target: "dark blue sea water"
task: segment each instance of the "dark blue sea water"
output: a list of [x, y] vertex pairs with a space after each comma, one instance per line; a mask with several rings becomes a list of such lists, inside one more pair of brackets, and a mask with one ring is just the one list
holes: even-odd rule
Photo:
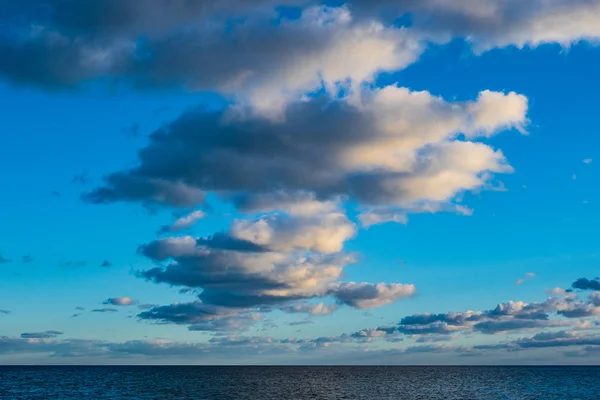
[[268, 400], [295, 399], [421, 399], [425, 400], [450, 399], [600, 399], [600, 368], [594, 367], [0, 367], [0, 399], [254, 399]]

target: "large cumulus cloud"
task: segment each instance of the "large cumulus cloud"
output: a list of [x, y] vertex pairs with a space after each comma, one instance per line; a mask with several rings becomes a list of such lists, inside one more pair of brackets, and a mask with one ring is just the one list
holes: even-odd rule
[[345, 267], [355, 262], [356, 255], [342, 252], [344, 243], [355, 235], [355, 225], [339, 210], [320, 207], [316, 213], [269, 214], [256, 220], [235, 220], [228, 232], [206, 238], [178, 237], [159, 239], [140, 248], [140, 252], [162, 266], [139, 272], [139, 276], [152, 281], [199, 290], [198, 299], [194, 302], [155, 307], [139, 314], [141, 319], [189, 325], [191, 330], [211, 330], [215, 331], [245, 328], [260, 319], [252, 317], [259, 311], [279, 308], [286, 312], [304, 312], [311, 315], [326, 315], [336, 310], [336, 303], [327, 306], [323, 303], [312, 305], [304, 302], [309, 299], [331, 297], [338, 303], [361, 309], [379, 307], [413, 295], [415, 291], [414, 285], [395, 283], [362, 283], [340, 282]]
[[[155, 0], [109, 1], [27, 0], [18, 2], [3, 0], [1, 4], [0, 21], [6, 28], [0, 38], [0, 48], [5, 56], [0, 60], [0, 74], [12, 81], [32, 83], [46, 87], [73, 87], [90, 80], [107, 77], [119, 78], [141, 86], [170, 85], [196, 90], [214, 90], [252, 103], [257, 111], [276, 117], [285, 101], [324, 86], [330, 90], [337, 84], [349, 80], [355, 82], [369, 81], [378, 71], [396, 71], [416, 61], [428, 42], [444, 42], [456, 37], [466, 38], [479, 51], [511, 45], [522, 46], [549, 43], [571, 44], [580, 40], [596, 41], [600, 36], [599, 26], [600, 4], [599, 0], [536, 0], [528, 1], [464, 0], [452, 1], [430, 0], [348, 0], [345, 5], [316, 0], [191, 1], [181, 0], [166, 2]], [[404, 15], [411, 16], [412, 22], [410, 28], [399, 28], [390, 22]], [[278, 11], [281, 5], [299, 6], [299, 19]]]
[[428, 203], [447, 203], [460, 192], [484, 187], [495, 173], [506, 173], [512, 171], [502, 152], [478, 141], [457, 140], [459, 133], [472, 139], [512, 128], [522, 129], [527, 120], [527, 98], [514, 93], [481, 92], [474, 102], [451, 103], [425, 92], [412, 92], [403, 88], [390, 86], [340, 100], [333, 100], [321, 97], [308, 101], [296, 103], [287, 110], [284, 121], [275, 122], [261, 118], [242, 119], [231, 116], [229, 111], [208, 112], [204, 110], [191, 111], [152, 135], [149, 144], [139, 152], [140, 163], [137, 167], [109, 175], [105, 185], [88, 194], [87, 199], [92, 202], [133, 201], [159, 202], [177, 206], [192, 206], [204, 201], [206, 192], [214, 192], [233, 201], [240, 206], [260, 204], [263, 209], [282, 205], [282, 192], [287, 194], [287, 200], [310, 197], [323, 200], [345, 197], [367, 206], [413, 208]]

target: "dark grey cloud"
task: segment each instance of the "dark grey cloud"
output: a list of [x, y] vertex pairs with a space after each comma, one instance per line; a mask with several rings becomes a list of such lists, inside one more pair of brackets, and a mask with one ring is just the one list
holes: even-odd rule
[[501, 321], [487, 321], [478, 323], [472, 328], [475, 330], [487, 334], [494, 334], [503, 332], [520, 330], [525, 329], [548, 327], [548, 322], [544, 320], [534, 319], [521, 319], [513, 318], [513, 319]]
[[235, 332], [247, 330], [262, 319], [262, 315], [257, 313], [252, 313], [247, 309], [241, 309], [229, 308], [205, 304], [199, 301], [188, 303], [178, 303], [165, 306], [157, 306], [138, 314], [138, 318], [142, 320], [155, 321], [159, 323], [169, 323], [190, 325], [187, 327], [191, 331], [224, 332]]
[[578, 302], [570, 305], [568, 308], [558, 311], [558, 314], [563, 316], [567, 318], [582, 318], [595, 316], [600, 314], [600, 308], [592, 303], [584, 303]]
[[113, 264], [106, 260], [99, 266], [106, 268], [113, 266], [111, 265]]
[[600, 307], [600, 291], [597, 291], [593, 293], [588, 297], [589, 302], [595, 306], [596, 307]]
[[416, 342], [419, 343], [440, 342], [446, 342], [454, 340], [456, 338], [455, 336], [441, 335], [424, 335], [417, 338], [416, 337]]
[[600, 345], [600, 336], [592, 334], [587, 334], [576, 330], [566, 331], [561, 331], [541, 332], [531, 337], [520, 338], [514, 341], [488, 345], [477, 345], [473, 347], [480, 350], [498, 350], [503, 349], [509, 351], [517, 351], [527, 349], [545, 348], [566, 347], [595, 346]]
[[179, 303], [163, 306], [158, 306], [142, 312], [138, 314], [139, 319], [150, 320], [165, 323], [186, 324], [190, 325], [195, 324], [199, 324], [208, 320], [212, 320], [235, 315], [241, 310], [233, 310], [211, 305], [204, 304], [199, 301], [187, 303]]
[[22, 257], [22, 262], [26, 264], [31, 263], [34, 261], [32, 256], [30, 255], [26, 255]]
[[462, 332], [477, 332], [485, 334], [493, 334], [516, 331], [568, 325], [574, 324], [555, 317], [564, 317], [570, 319], [586, 318], [600, 314], [600, 308], [593, 304], [593, 298], [586, 302], [570, 297], [552, 297], [541, 303], [508, 302], [500, 304], [493, 309], [482, 311], [454, 312], [441, 314], [424, 313], [407, 316], [401, 319], [399, 325], [395, 327], [380, 328], [390, 333], [397, 331], [406, 335], [451, 335]]
[[[88, 0], [77, 2], [58, 0], [24, 0], [22, 5], [16, 6], [9, 0], [2, 0], [0, 21], [12, 28], [0, 36], [0, 50], [4, 56], [0, 62], [0, 74], [17, 83], [31, 83], [47, 88], [74, 88], [86, 81], [108, 76], [125, 76], [136, 64], [135, 40], [142, 36], [170, 32], [175, 28], [181, 29], [182, 24], [190, 24], [206, 12], [225, 5], [220, 1], [201, 2], [178, 0], [166, 3], [159, 0], [135, 0], [123, 2], [119, 0]], [[247, 2], [229, 0], [225, 2], [239, 7]], [[27, 30], [32, 26], [40, 26], [40, 30], [34, 34]]]
[[124, 2], [117, 0], [90, 0], [76, 1], [54, 0], [23, 0], [17, 5], [9, 0], [2, 0], [1, 4], [3, 9], [0, 18], [23, 16], [40, 23], [44, 23], [54, 28], [63, 30], [74, 36], [112, 36], [157, 34], [163, 31], [187, 25], [194, 25], [206, 16], [218, 17], [220, 12], [225, 12], [229, 15], [262, 7], [300, 3], [296, 0], [205, 0], [201, 1], [177, 0], [166, 2], [159, 0], [131, 0]]
[[585, 278], [579, 278], [572, 284], [572, 288], [574, 289], [585, 290], [589, 290], [600, 291], [600, 278], [589, 279]]
[[102, 308], [100, 309], [95, 309], [91, 310], [92, 312], [103, 313], [107, 313], [118, 312], [118, 310], [113, 308]]
[[296, 321], [288, 322], [287, 325], [294, 326], [299, 326], [303, 325], [312, 324], [315, 322], [311, 320], [303, 320], [301, 321]]
[[375, 308], [386, 304], [390, 304], [400, 299], [410, 297], [414, 295], [416, 290], [415, 286], [410, 284], [380, 283], [381, 284], [359, 283], [342, 283], [333, 285], [328, 292], [333, 296], [341, 303], [360, 309]]
[[76, 309], [74, 310], [80, 311], [84, 311], [85, 309], [84, 307], [78, 306], [74, 308]]
[[218, 250], [227, 250], [245, 252], [263, 252], [269, 250], [265, 246], [259, 245], [247, 240], [232, 237], [223, 233], [215, 233], [214, 235], [204, 238], [200, 238], [196, 240], [196, 245]]
[[480, 313], [470, 313], [452, 312], [454, 313], [438, 314], [431, 314], [427, 313], [408, 316], [401, 319], [400, 325], [426, 325], [438, 322], [442, 322], [451, 325], [459, 326], [464, 325], [466, 321], [476, 321], [480, 317]]
[[23, 333], [19, 336], [24, 339], [47, 339], [54, 338], [60, 335], [63, 335], [63, 332], [52, 330], [48, 331], [41, 332], [27, 333]]
[[7, 315], [11, 313], [10, 311], [6, 310], [0, 309], [0, 314], [2, 314]]
[[[367, 121], [361, 121], [358, 114], [338, 103], [329, 105], [326, 114], [321, 113], [326, 104], [322, 101], [314, 101], [295, 106], [287, 114], [285, 126], [274, 125], [267, 121], [241, 121], [231, 126], [223, 126], [223, 112], [206, 112], [202, 110], [186, 113], [168, 127], [151, 135], [149, 146], [140, 151], [140, 166], [133, 170], [113, 174], [107, 177], [105, 186], [88, 194], [87, 199], [93, 202], [124, 200], [166, 199], [175, 205], [193, 206], [204, 200], [204, 192], [208, 190], [242, 193], [259, 193], [273, 190], [274, 183], [289, 190], [309, 190], [323, 187], [324, 194], [337, 195], [344, 192], [343, 187], [350, 183], [336, 182], [332, 153], [340, 151], [339, 147], [360, 139], [361, 132], [367, 132]], [[180, 182], [176, 184], [166, 185], [161, 182]], [[286, 136], [293, 140], [283, 141], [281, 136]], [[190, 191], [198, 195], [190, 197]]]

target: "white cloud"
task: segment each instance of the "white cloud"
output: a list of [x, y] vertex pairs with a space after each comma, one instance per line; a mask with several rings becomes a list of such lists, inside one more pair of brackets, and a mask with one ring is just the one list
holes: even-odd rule
[[528, 273], [526, 273], [524, 277], [515, 281], [515, 285], [520, 285], [536, 277], [536, 276], [534, 273], [530, 272]]
[[356, 228], [342, 212], [335, 212], [305, 216], [301, 215], [297, 216], [273, 215], [264, 217], [256, 221], [237, 220], [232, 224], [231, 231], [232, 237], [252, 242], [258, 245], [262, 245], [277, 251], [290, 251], [296, 249], [302, 249], [310, 251], [317, 251], [323, 253], [335, 253], [341, 251], [345, 242], [356, 234]]
[[281, 310], [287, 313], [305, 313], [312, 316], [321, 316], [328, 315], [336, 311], [338, 307], [336, 304], [332, 304], [328, 305], [322, 302], [317, 304], [302, 303], [289, 306], [281, 308]]

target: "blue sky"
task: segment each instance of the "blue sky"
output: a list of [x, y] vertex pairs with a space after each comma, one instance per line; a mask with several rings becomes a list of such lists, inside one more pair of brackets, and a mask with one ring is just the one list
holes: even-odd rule
[[[538, 364], [589, 364], [600, 351], [600, 311], [599, 252], [595, 232], [600, 216], [597, 121], [600, 5], [597, 1], [510, 3], [523, 9], [519, 16], [495, 1], [448, 3], [441, 7], [397, 1], [324, 5], [318, 2], [270, 1], [236, 4], [229, 11], [176, 4], [161, 10], [161, 2], [99, 2], [90, 17], [94, 0], [75, 6], [48, 0], [31, 0], [0, 14], [8, 29], [0, 37], [0, 49], [9, 56], [0, 60], [1, 147], [0, 252], [0, 363], [226, 363]], [[381, 16], [391, 14], [413, 20], [403, 28]], [[41, 6], [54, 10], [48, 17]]]

